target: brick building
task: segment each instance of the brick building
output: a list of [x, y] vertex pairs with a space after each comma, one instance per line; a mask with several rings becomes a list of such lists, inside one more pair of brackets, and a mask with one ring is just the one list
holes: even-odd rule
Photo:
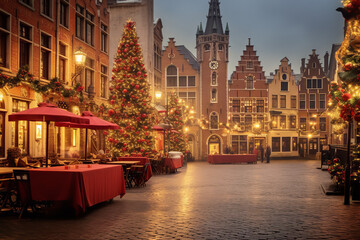
[[[93, 99], [98, 102], [106, 101], [108, 84], [109, 57], [108, 53], [109, 29], [109, 15], [107, 11], [107, 1], [96, 1], [88, 0], [80, 1], [70, 0], [48, 1], [22, 0], [14, 1], [0, 1], [0, 70], [9, 76], [14, 76], [21, 66], [28, 65], [32, 74], [43, 83], [48, 83], [53, 77], [58, 77], [60, 81], [70, 86], [78, 80], [85, 88], [85, 98]], [[62, 101], [60, 96], [45, 97], [37, 93], [24, 83], [19, 86], [9, 89], [5, 87], [0, 90], [1, 99], [0, 110], [1, 141], [0, 157], [6, 157], [5, 149], [14, 146], [18, 147], [24, 152], [34, 157], [44, 156], [45, 148], [45, 130], [36, 136], [35, 129], [46, 129], [43, 122], [8, 122], [7, 114], [35, 107], [38, 103], [47, 100], [57, 104]], [[84, 150], [84, 131], [52, 127], [49, 132], [51, 137], [49, 150], [63, 156], [70, 148], [74, 150]], [[79, 68], [75, 65], [74, 52], [80, 49], [86, 54], [85, 66]], [[93, 139], [97, 139], [96, 143], [92, 144], [92, 151], [104, 147], [99, 134], [93, 131]], [[61, 105], [68, 110], [78, 114], [85, 109], [80, 109], [74, 102], [73, 104]]]
[[321, 145], [328, 143], [329, 123], [329, 118], [325, 112], [328, 102], [329, 84], [329, 80], [326, 75], [328, 68], [328, 53], [325, 54], [324, 61], [324, 69], [322, 66], [314, 48], [305, 67], [305, 59], [302, 59], [302, 62], [300, 71], [302, 75], [299, 85], [299, 109], [298, 113], [299, 119], [299, 152], [300, 156], [314, 155], [321, 150]]
[[229, 100], [230, 104], [229, 111], [229, 116], [231, 119], [231, 125], [233, 130], [230, 137], [232, 150], [235, 154], [252, 153], [254, 147], [261, 145], [265, 148], [267, 143], [267, 134], [269, 130], [268, 121], [269, 121], [268, 90], [265, 75], [256, 52], [249, 38], [249, 42], [244, 51], [239, 62], [231, 76], [231, 81], [229, 87]]
[[[170, 38], [168, 44], [164, 49], [162, 53], [162, 66], [163, 78], [164, 88], [162, 96], [160, 100], [163, 105], [166, 105], [171, 92], [174, 92], [178, 95], [180, 99], [184, 100], [187, 106], [193, 107], [196, 113], [194, 117], [197, 119], [200, 117], [200, 77], [200, 66], [193, 54], [183, 45], [175, 45], [174, 38]], [[193, 124], [189, 126], [188, 136], [189, 135], [190, 150], [193, 156], [196, 160], [200, 159], [201, 153], [199, 148], [201, 132], [199, 125]]]
[[223, 153], [224, 147], [228, 145], [227, 137], [227, 133], [223, 126], [227, 124], [228, 92], [227, 75], [229, 40], [229, 29], [227, 25], [224, 32], [220, 12], [220, 4], [218, 0], [211, 0], [209, 3], [209, 9], [205, 31], [203, 31], [201, 23], [196, 35], [196, 41], [197, 59], [200, 66], [200, 92], [201, 96], [200, 101], [200, 114], [204, 123], [204, 128], [202, 132], [200, 148], [204, 158], [208, 154]]

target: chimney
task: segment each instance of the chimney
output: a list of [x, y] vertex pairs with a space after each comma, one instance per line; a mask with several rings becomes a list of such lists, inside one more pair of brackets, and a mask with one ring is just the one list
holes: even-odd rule
[[329, 67], [328, 63], [329, 65], [329, 55], [327, 51], [326, 54], [324, 56], [324, 71], [327, 76], [329, 68]]
[[305, 58], [302, 58], [301, 61], [300, 73], [303, 73], [305, 69]]

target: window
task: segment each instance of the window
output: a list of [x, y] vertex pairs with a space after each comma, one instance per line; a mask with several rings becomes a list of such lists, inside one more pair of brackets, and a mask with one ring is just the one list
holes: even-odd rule
[[306, 131], [307, 127], [306, 126], [306, 118], [300, 118], [300, 130], [302, 130]]
[[282, 152], [290, 152], [291, 138], [289, 137], [282, 137]]
[[253, 68], [253, 62], [251, 61], [247, 61], [247, 67], [248, 69]]
[[76, 5], [76, 37], [82, 40], [84, 40], [84, 24], [85, 20], [84, 13], [84, 8], [78, 5]]
[[278, 108], [278, 95], [272, 95], [272, 107], [274, 108]]
[[310, 89], [322, 89], [322, 85], [323, 79], [307, 79], [307, 88]]
[[245, 113], [251, 113], [252, 111], [252, 101], [250, 100], [246, 100], [244, 101]]
[[316, 63], [312, 63], [312, 68], [316, 68]]
[[20, 38], [20, 42], [19, 61], [19, 66], [22, 67], [26, 65], [28, 65], [30, 68], [30, 61], [32, 45], [32, 27], [29, 26], [21, 22], [20, 25], [20, 34], [19, 32]]
[[106, 98], [107, 81], [107, 66], [101, 65], [101, 83], [100, 96], [104, 98]]
[[236, 154], [246, 154], [247, 152], [247, 136], [245, 135], [232, 135], [231, 138], [232, 149], [235, 155]]
[[41, 14], [42, 14], [50, 18], [52, 18], [52, 4], [53, 0], [41, 0]]
[[299, 108], [301, 109], [305, 109], [306, 107], [306, 95], [304, 94], [300, 94], [299, 101], [300, 101], [299, 104]]
[[212, 78], [211, 85], [215, 86], [216, 84], [217, 86], [217, 73], [215, 72], [212, 73]]
[[210, 49], [210, 45], [209, 44], [205, 44], [204, 46], [204, 50], [207, 51], [211, 50]]
[[232, 104], [233, 102], [233, 112], [240, 112], [240, 100], [238, 99], [233, 99]]
[[195, 92], [179, 92], [179, 98], [181, 98], [185, 103], [190, 106], [195, 107], [196, 103], [196, 96]]
[[291, 108], [296, 108], [297, 106], [297, 100], [295, 95], [292, 95], [291, 98]]
[[167, 86], [170, 87], [176, 87], [177, 85], [177, 68], [173, 65], [169, 66], [168, 65], [167, 72]]
[[0, 11], [0, 67], [10, 68], [9, 67], [9, 58], [10, 40], [10, 16], [4, 12]]
[[188, 86], [191, 87], [195, 87], [196, 86], [195, 81], [195, 76], [188, 76]]
[[282, 108], [286, 108], [286, 95], [281, 95], [280, 98], [280, 107]]
[[61, 0], [60, 3], [60, 14], [59, 19], [60, 25], [61, 25], [67, 28], [69, 27], [69, 5], [68, 0]]
[[316, 103], [315, 105], [316, 101], [316, 97], [315, 94], [310, 94], [309, 105], [310, 109], [315, 109], [316, 105], [315, 107]]
[[297, 151], [297, 137], [293, 137], [292, 140], [292, 151]]
[[247, 79], [247, 89], [254, 89], [253, 78], [253, 76], [248, 76]]
[[278, 116], [275, 115], [271, 115], [271, 128], [274, 129], [278, 128]]
[[279, 116], [280, 122], [280, 129], [286, 129], [286, 116], [285, 115], [281, 115]]
[[[29, 136], [28, 132], [29, 126], [28, 121], [15, 121], [17, 122], [12, 122], [11, 133], [11, 146], [14, 147], [18, 147], [21, 149], [22, 153], [28, 153], [29, 141], [28, 136]], [[22, 101], [15, 99], [13, 99], [13, 105], [12, 112], [18, 112], [26, 110], [29, 108], [28, 102]]]
[[233, 115], [232, 119], [233, 123], [238, 124], [240, 123], [240, 116], [238, 115]]
[[49, 36], [43, 33], [41, 33], [41, 53], [40, 70], [41, 78], [46, 79], [50, 79], [50, 70], [51, 50], [51, 36]]
[[288, 91], [288, 82], [281, 82], [281, 91]]
[[108, 46], [107, 40], [108, 42], [108, 27], [105, 25], [101, 23], [101, 51], [105, 52], [106, 53], [108, 52], [108, 48], [107, 44]]
[[219, 127], [219, 123], [218, 114], [216, 112], [212, 112], [210, 116], [210, 130], [217, 130]]
[[94, 15], [87, 11], [86, 12], [86, 20], [85, 37], [85, 42], [93, 46], [94, 46]]
[[320, 118], [320, 124], [319, 125], [320, 131], [326, 131], [326, 118]]
[[211, 102], [213, 103], [217, 102], [217, 90], [216, 89], [212, 89], [211, 94]]
[[256, 100], [257, 106], [257, 111], [258, 113], [263, 112], [264, 112], [264, 100]]
[[224, 46], [222, 45], [224, 44], [220, 44], [218, 45], [219, 51], [222, 51]]
[[92, 85], [93, 87], [94, 79], [94, 60], [91, 59], [87, 57], [85, 63], [85, 85], [84, 83], [85, 91], [88, 92], [89, 90], [89, 86]]
[[296, 116], [292, 115], [290, 116], [289, 117], [289, 124], [290, 128], [295, 129], [296, 127]]
[[322, 89], [322, 79], [318, 79], [317, 78], [318, 84], [317, 88], [320, 89]]
[[67, 46], [60, 42], [59, 45], [59, 78], [62, 83], [65, 83], [67, 71], [66, 72], [67, 66]]
[[20, 2], [21, 3], [29, 7], [33, 8], [34, 4], [33, 5], [33, 0], [19, 0]]
[[251, 131], [252, 129], [252, 116], [245, 116], [245, 130], [247, 131]]
[[280, 137], [272, 137], [272, 151], [275, 152], [280, 152]]
[[257, 121], [260, 125], [260, 129], [263, 130], [264, 128], [264, 118], [259, 116], [257, 117]]
[[179, 86], [182, 87], [186, 87], [187, 85], [186, 76], [179, 76]]
[[325, 94], [320, 94], [319, 97], [319, 102], [320, 100], [319, 105], [320, 109], [324, 109], [325, 108], [325, 104], [326, 100], [325, 101], [326, 97]]

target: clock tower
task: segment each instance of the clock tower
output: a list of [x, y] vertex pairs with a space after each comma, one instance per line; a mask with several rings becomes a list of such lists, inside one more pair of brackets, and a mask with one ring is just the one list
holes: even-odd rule
[[228, 87], [227, 72], [228, 60], [229, 38], [229, 29], [227, 23], [224, 33], [221, 18], [219, 0], [211, 0], [209, 3], [209, 10], [207, 18], [206, 27], [204, 32], [201, 22], [197, 30], [196, 39], [197, 59], [200, 65], [200, 108], [202, 120], [202, 125], [203, 129], [202, 134], [201, 150], [204, 157], [209, 154], [223, 153], [224, 148], [228, 145], [227, 138], [227, 130], [225, 127], [227, 123], [228, 95]]

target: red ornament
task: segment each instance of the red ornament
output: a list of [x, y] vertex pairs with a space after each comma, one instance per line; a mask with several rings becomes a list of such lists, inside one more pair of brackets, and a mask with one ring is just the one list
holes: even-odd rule
[[344, 101], [349, 101], [347, 100], [351, 99], [351, 97], [352, 97], [350, 93], [346, 93], [342, 95], [343, 102]]
[[105, 131], [103, 133], [105, 136], [109, 134], [107, 133], [109, 132]]
[[108, 112], [109, 116], [111, 116], [115, 113], [113, 109], [110, 109]]
[[137, 74], [139, 76], [142, 74], [141, 71], [138, 71]]
[[127, 143], [123, 143], [123, 146], [127, 146]]
[[124, 88], [123, 93], [127, 93], [127, 89], [125, 89]]
[[140, 86], [139, 85], [135, 85], [135, 89], [139, 89]]
[[111, 100], [110, 103], [113, 104], [115, 103], [115, 100]]
[[353, 66], [354, 65], [350, 62], [349, 62], [345, 64], [344, 67], [345, 71], [349, 71], [352, 70]]
[[120, 88], [119, 84], [118, 86], [117, 84], [115, 88], [118, 90]]
[[128, 48], [126, 48], [125, 47], [124, 52], [128, 52]]
[[141, 115], [142, 118], [146, 118], [147, 115], [145, 113]]

